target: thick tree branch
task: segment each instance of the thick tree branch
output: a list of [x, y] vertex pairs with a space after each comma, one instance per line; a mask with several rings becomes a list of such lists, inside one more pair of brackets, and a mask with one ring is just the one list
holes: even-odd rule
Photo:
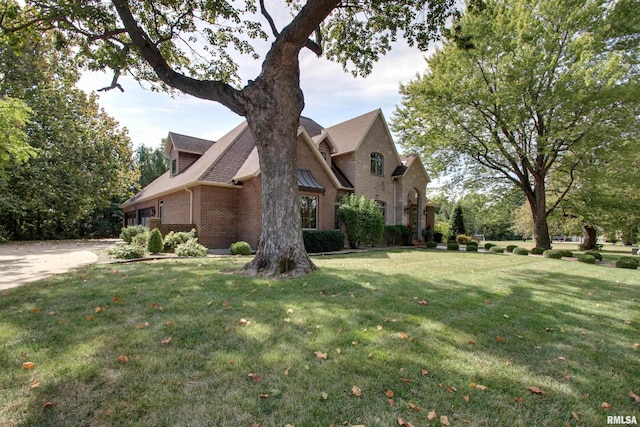
[[133, 15], [126, 0], [112, 0], [118, 14], [123, 22], [124, 26], [132, 40], [132, 44], [137, 47], [144, 60], [152, 67], [159, 79], [169, 86], [196, 97], [218, 102], [241, 116], [246, 116], [246, 104], [239, 91], [227, 84], [217, 80], [198, 80], [177, 72], [169, 65], [158, 48], [151, 39], [138, 24]]
[[113, 78], [110, 86], [108, 86], [98, 89], [98, 92], [105, 92], [116, 88], [118, 89], [122, 92], [124, 92], [124, 90], [120, 84], [119, 85], [118, 80], [120, 76], [120, 71], [116, 71]]
[[[308, 38], [307, 39], [304, 46], [316, 54], [316, 55], [321, 56], [322, 54], [321, 40], [322, 40], [320, 28], [319, 25], [315, 28], [316, 42]], [[274, 37], [278, 38], [281, 35], [277, 28], [273, 19], [270, 14], [265, 7], [264, 0], [259, 0], [261, 14], [266, 18], [268, 22]]]

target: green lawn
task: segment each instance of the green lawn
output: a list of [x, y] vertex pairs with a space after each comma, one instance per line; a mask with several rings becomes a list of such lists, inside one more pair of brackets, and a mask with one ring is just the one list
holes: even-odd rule
[[294, 426], [299, 427], [336, 425], [399, 426], [399, 418], [413, 425], [530, 426], [606, 426], [608, 415], [640, 416], [640, 405], [628, 393], [640, 394], [640, 272], [537, 257], [425, 250], [421, 249], [315, 258], [322, 270], [299, 279], [282, 281], [248, 278], [232, 273], [248, 258], [212, 258], [95, 266], [9, 291], [0, 296], [0, 426]]

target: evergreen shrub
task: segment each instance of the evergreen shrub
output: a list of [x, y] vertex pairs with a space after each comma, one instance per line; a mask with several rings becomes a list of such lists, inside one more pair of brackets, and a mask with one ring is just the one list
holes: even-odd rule
[[522, 255], [526, 256], [529, 255], [529, 250], [525, 248], [521, 247], [517, 247], [512, 250], [513, 254], [518, 255]]
[[204, 246], [198, 243], [198, 239], [194, 237], [190, 239], [186, 242], [178, 245], [175, 249], [175, 254], [180, 257], [204, 257], [207, 253], [207, 248]]
[[493, 243], [485, 243], [484, 247], [486, 248], [484, 249], [490, 250], [491, 246], [492, 247], [497, 245]]
[[391, 246], [395, 245], [399, 245], [401, 243], [402, 233], [398, 227], [394, 225], [390, 225], [384, 227], [383, 237], [386, 244]]
[[109, 248], [105, 251], [109, 257], [119, 259], [136, 259], [144, 257], [144, 248], [138, 245], [128, 244], [122, 245], [117, 245], [113, 247]]
[[571, 250], [561, 249], [559, 251], [562, 255], [562, 257], [572, 257], [574, 256], [572, 251]]
[[478, 251], [478, 247], [477, 245], [467, 244], [466, 247], [466, 251], [469, 252], [476, 252]]
[[146, 246], [147, 251], [152, 254], [156, 254], [162, 252], [164, 245], [162, 236], [159, 230], [156, 228], [149, 233], [149, 238], [147, 239]]
[[514, 249], [518, 247], [517, 245], [509, 245], [507, 246], [506, 247], [506, 252], [508, 252], [512, 253], [514, 250]]
[[457, 242], [453, 241], [451, 241], [447, 243], [447, 250], [457, 251], [459, 250], [459, 246]]
[[596, 263], [596, 259], [594, 256], [586, 254], [582, 254], [577, 257], [578, 261], [583, 263], [594, 264]]
[[303, 235], [305, 250], [310, 253], [332, 252], [342, 250], [344, 247], [345, 236], [340, 230], [304, 230]]
[[233, 255], [251, 255], [251, 248], [249, 244], [247, 242], [243, 241], [239, 241], [234, 243], [230, 246], [230, 254]]
[[621, 257], [623, 258], [618, 259], [615, 264], [616, 268], [635, 269], [639, 268], [638, 267], [638, 263], [634, 260], [629, 257]]
[[489, 251], [492, 253], [504, 253], [505, 249], [506, 248], [494, 245], [489, 248]]
[[534, 247], [533, 249], [532, 247], [531, 253], [537, 255], [542, 255], [545, 251], [545, 249], [543, 248], [538, 247]]
[[601, 253], [597, 251], [591, 250], [585, 251], [584, 255], [589, 255], [593, 256], [596, 260], [601, 261], [602, 261], [603, 258]]
[[429, 241], [426, 243], [426, 247], [430, 249], [433, 249], [437, 248], [437, 242], [433, 241]]
[[546, 250], [543, 252], [543, 256], [546, 258], [557, 259], [561, 259], [562, 257], [562, 253], [558, 250], [548, 249], [550, 250]]
[[135, 235], [143, 234], [149, 231], [148, 227], [141, 225], [137, 225], [133, 226], [129, 226], [122, 229], [120, 234], [120, 238], [126, 242], [127, 244], [131, 244], [133, 239]]
[[170, 231], [164, 238], [164, 246], [163, 250], [166, 252], [174, 252], [176, 247], [180, 244], [185, 243], [190, 239], [196, 237], [196, 230], [195, 228], [188, 232], [180, 232]]

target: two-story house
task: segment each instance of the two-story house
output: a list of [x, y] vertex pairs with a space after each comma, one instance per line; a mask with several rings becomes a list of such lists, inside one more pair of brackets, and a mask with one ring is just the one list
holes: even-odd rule
[[[309, 118], [301, 118], [297, 142], [297, 154], [300, 212], [303, 229], [331, 229], [341, 227], [336, 220], [336, 211], [342, 197], [350, 192], [377, 200], [387, 225], [404, 224], [414, 229], [414, 239], [421, 239], [419, 231], [427, 225], [433, 226], [434, 208], [428, 204], [425, 193], [429, 178], [418, 155], [399, 156], [381, 109], [363, 115], [328, 128], [324, 128]], [[153, 217], [162, 224], [164, 229], [195, 227], [201, 243], [209, 248], [227, 248], [235, 241], [244, 240], [255, 248], [261, 229], [261, 177], [256, 146], [247, 124], [244, 122], [215, 142], [169, 132], [165, 153], [170, 162], [169, 170], [121, 205], [125, 215], [125, 225], [148, 224]]]

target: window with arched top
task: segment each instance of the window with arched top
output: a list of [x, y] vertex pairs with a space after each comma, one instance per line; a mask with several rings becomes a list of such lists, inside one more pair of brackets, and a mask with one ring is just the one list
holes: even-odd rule
[[384, 176], [384, 158], [380, 153], [376, 152], [372, 152], [371, 155], [371, 174], [379, 176]]

